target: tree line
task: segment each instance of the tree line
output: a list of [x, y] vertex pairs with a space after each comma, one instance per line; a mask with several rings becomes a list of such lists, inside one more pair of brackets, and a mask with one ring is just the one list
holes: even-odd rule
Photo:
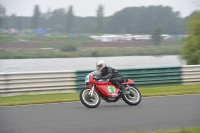
[[173, 11], [172, 7], [166, 6], [159, 6], [137, 7], [127, 7], [122, 10], [117, 12], [110, 16], [106, 17], [104, 15], [104, 11], [105, 9], [103, 5], [98, 5], [96, 12], [96, 16], [92, 17], [85, 17], [75, 16], [73, 6], [69, 6], [67, 11], [63, 8], [52, 10], [48, 9], [48, 11], [44, 13], [41, 12], [39, 5], [35, 5], [32, 16], [28, 17], [12, 15], [8, 16], [6, 14], [6, 9], [0, 4], [0, 29], [16, 28], [20, 30], [25, 29], [30, 29], [43, 28], [47, 29], [49, 28], [58, 31], [68, 33], [99, 33], [128, 34], [151, 34], [157, 27], [161, 27], [163, 33], [170, 34], [186, 34], [186, 28], [185, 24], [189, 16], [184, 18], [180, 17], [180, 13]]

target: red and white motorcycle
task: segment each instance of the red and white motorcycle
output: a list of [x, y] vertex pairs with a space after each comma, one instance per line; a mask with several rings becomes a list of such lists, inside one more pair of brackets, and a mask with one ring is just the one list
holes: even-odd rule
[[84, 105], [89, 108], [95, 108], [98, 106], [99, 106], [101, 99], [102, 99], [109, 103], [112, 102], [117, 102], [121, 97], [127, 104], [132, 105], [138, 105], [141, 101], [142, 96], [141, 95], [140, 91], [135, 87], [135, 83], [133, 80], [129, 79], [121, 83], [126, 89], [126, 93], [124, 94], [122, 93], [120, 89], [107, 80], [96, 80], [96, 78], [94, 78], [100, 74], [100, 73], [96, 71], [94, 71], [86, 76], [85, 79], [85, 83], [86, 87], [80, 91], [80, 95], [79, 96], [82, 103]]

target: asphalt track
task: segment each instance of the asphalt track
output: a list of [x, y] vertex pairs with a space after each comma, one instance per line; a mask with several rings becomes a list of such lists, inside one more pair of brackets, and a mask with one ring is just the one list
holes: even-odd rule
[[41, 105], [21, 106], [11, 107], [0, 107], [0, 133], [122, 133], [126, 133], [130, 131], [148, 131], [167, 130], [184, 128], [193, 127], [200, 127], [200, 95], [186, 95], [184, 96], [154, 97], [148, 98], [143, 98], [141, 103], [137, 106], [130, 106], [125, 103], [121, 100], [116, 103], [107, 103], [102, 101], [99, 107], [94, 109], [90, 109], [83, 106], [80, 102], [68, 103], [51, 104]]

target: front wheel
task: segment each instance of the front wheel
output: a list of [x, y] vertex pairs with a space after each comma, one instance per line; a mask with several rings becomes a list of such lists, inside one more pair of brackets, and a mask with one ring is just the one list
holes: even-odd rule
[[124, 95], [122, 97], [125, 102], [130, 105], [138, 105], [141, 101], [141, 99], [142, 97], [140, 92], [135, 86], [131, 85], [133, 86], [130, 85], [128, 91], [127, 89], [127, 93]]
[[98, 93], [94, 91], [92, 96], [89, 95], [89, 91], [90, 93], [91, 89], [86, 89], [88, 88], [81, 90], [80, 93], [79, 97], [81, 102], [82, 102], [82, 104], [89, 108], [96, 108], [100, 103], [100, 98]]

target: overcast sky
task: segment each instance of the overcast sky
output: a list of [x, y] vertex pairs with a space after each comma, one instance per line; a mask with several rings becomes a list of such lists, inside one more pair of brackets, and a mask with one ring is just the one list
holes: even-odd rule
[[102, 4], [105, 8], [104, 10], [105, 16], [109, 16], [114, 14], [116, 12], [121, 10], [126, 7], [146, 6], [153, 5], [157, 5], [170, 6], [172, 7], [174, 11], [179, 11], [182, 17], [188, 16], [189, 15], [195, 10], [200, 9], [200, 0], [0, 0], [0, 2], [6, 9], [6, 14], [8, 15], [15, 14], [18, 16], [32, 16], [33, 14], [34, 5], [38, 4], [40, 7], [41, 12], [47, 12], [48, 9], [51, 9], [52, 12], [55, 9], [61, 8], [65, 8], [67, 10], [70, 5], [73, 5], [74, 10], [74, 14], [77, 16], [84, 16], [82, 17], [89, 16], [96, 16], [96, 11], [99, 4]]

